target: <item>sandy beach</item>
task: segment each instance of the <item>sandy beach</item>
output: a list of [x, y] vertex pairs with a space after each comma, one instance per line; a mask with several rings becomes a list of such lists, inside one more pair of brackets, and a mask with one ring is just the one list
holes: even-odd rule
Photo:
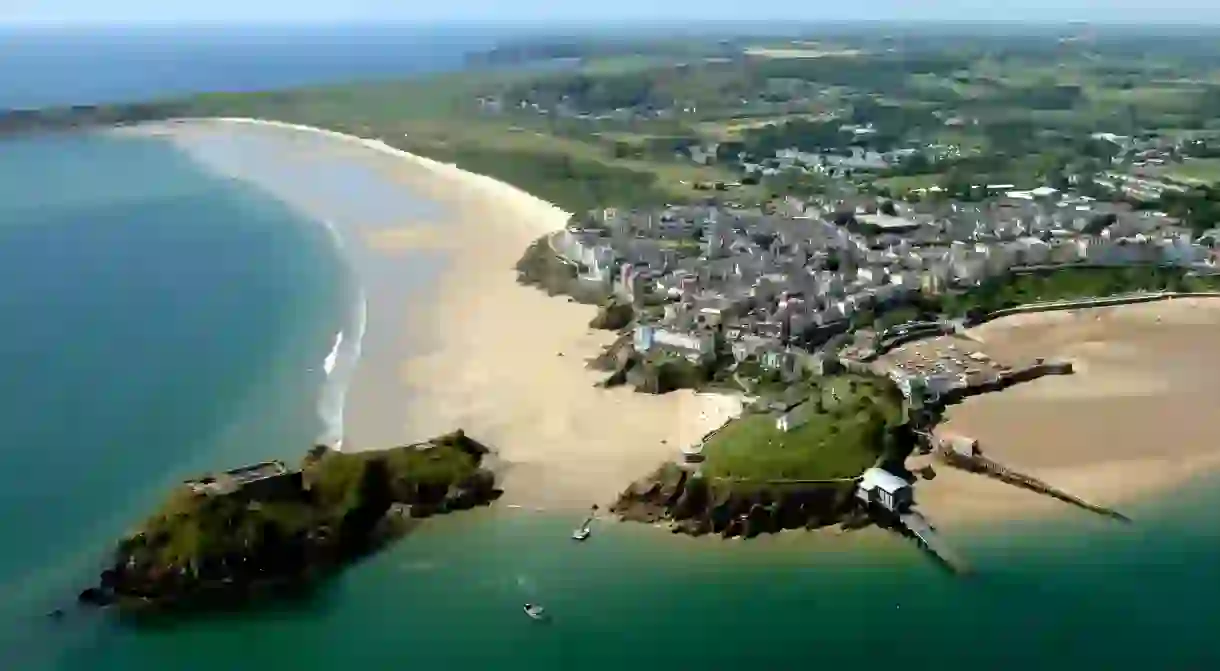
[[[1214, 346], [1220, 330], [1220, 300], [1191, 298], [1152, 302], [1117, 307], [1017, 315], [982, 325], [972, 332], [986, 343], [981, 347], [996, 358], [1023, 359], [1040, 357], [1072, 360], [1076, 373], [1070, 376], [1050, 376], [997, 393], [974, 397], [950, 409], [941, 430], [977, 438], [986, 455], [1097, 504], [1116, 506], [1159, 492], [1220, 467], [1220, 452], [1210, 420], [1220, 396], [1220, 350]], [[940, 467], [936, 479], [919, 485], [918, 495], [921, 505], [938, 520], [1048, 513], [1065, 509], [1061, 503], [990, 480]]]
[[[195, 133], [194, 142], [239, 141], [260, 133], [323, 137], [332, 141], [305, 143], [274, 158], [298, 161], [356, 160], [378, 176], [442, 207], [436, 212], [376, 223], [332, 221], [365, 276], [369, 318], [364, 350], [348, 400], [345, 449], [373, 448], [389, 442], [421, 439], [459, 427], [496, 448], [504, 463], [506, 503], [549, 509], [608, 504], [626, 486], [741, 410], [737, 398], [684, 391], [660, 396], [594, 388], [602, 376], [583, 365], [614, 338], [614, 334], [587, 328], [596, 310], [517, 284], [514, 265], [530, 242], [567, 224], [568, 213], [507, 184], [391, 148], [383, 143], [300, 126], [245, 119], [214, 119], [162, 124], [151, 130], [180, 138]], [[443, 266], [427, 296], [411, 295], [402, 289], [420, 251], [443, 255]]]

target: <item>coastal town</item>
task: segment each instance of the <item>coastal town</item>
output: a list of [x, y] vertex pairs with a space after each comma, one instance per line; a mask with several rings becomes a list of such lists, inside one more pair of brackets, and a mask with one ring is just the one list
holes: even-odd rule
[[[741, 536], [803, 526], [850, 525], [862, 501], [873, 522], [902, 529], [943, 559], [950, 555], [910, 496], [926, 463], [917, 454], [1119, 520], [1123, 517], [983, 455], [979, 440], [946, 430], [946, 408], [971, 397], [1048, 376], [1078, 377], [1086, 361], [1058, 350], [1013, 352], [984, 345], [975, 334], [984, 323], [1014, 315], [1060, 310], [1102, 320], [1089, 309], [1173, 299], [1207, 300], [1220, 290], [1216, 225], [1220, 218], [1220, 136], [1207, 118], [1217, 98], [1212, 87], [1186, 83], [1164, 87], [1152, 59], [1128, 50], [1108, 53], [1101, 68], [1089, 35], [1066, 35], [1049, 51], [1018, 39], [980, 49], [845, 38], [753, 45], [727, 40], [699, 54], [655, 58], [648, 66], [550, 73], [480, 89], [465, 101], [479, 123], [508, 127], [505, 142], [518, 157], [550, 136], [567, 156], [528, 175], [504, 173], [530, 191], [554, 193], [572, 217], [564, 230], [545, 237], [517, 265], [520, 280], [601, 308], [590, 327], [617, 331], [618, 338], [591, 366], [611, 374], [602, 383], [661, 395], [683, 388], [741, 398], [744, 411], [681, 449], [670, 465], [632, 485], [611, 509], [624, 519], [667, 524], [677, 533]], [[1200, 67], [1181, 59], [1175, 69]]]
[[[678, 466], [626, 491], [612, 510], [627, 518], [654, 522], [669, 518], [676, 532], [749, 536], [793, 524], [822, 525], [808, 512], [834, 510], [841, 492], [850, 486], [872, 520], [900, 530], [955, 570], [968, 570], [914, 503], [909, 455], [935, 453], [945, 464], [992, 477], [1116, 520], [1126, 517], [984, 457], [976, 439], [939, 432], [943, 409], [969, 395], [995, 391], [1046, 375], [1072, 374], [1072, 361], [993, 357], [969, 335], [969, 327], [1010, 313], [1112, 305], [1186, 295], [1216, 295], [1217, 258], [1209, 236], [1198, 236], [1163, 212], [1139, 210], [1045, 187], [1021, 192], [1002, 184], [984, 205], [956, 203], [914, 205], [873, 198], [827, 199], [789, 197], [769, 208], [708, 204], [641, 210], [604, 209], [573, 218], [568, 227], [546, 239], [548, 248], [572, 272], [577, 294], [608, 296], [608, 305], [630, 306], [634, 319], [622, 326], [618, 355], [622, 381], [659, 393], [684, 383], [651, 383], [630, 372], [685, 366], [704, 373], [683, 378], [698, 387], [735, 389], [754, 403], [746, 413], [684, 448]], [[687, 512], [707, 481], [747, 487], [801, 485], [811, 497], [825, 491], [821, 503], [787, 504], [793, 495], [745, 493], [731, 510]], [[826, 446], [850, 443], [851, 417], [859, 417], [884, 439], [830, 457]], [[864, 393], [871, 380], [887, 380], [901, 401], [881, 387]], [[1026, 281], [1033, 290], [996, 299]], [[754, 471], [750, 459], [769, 464]]]
[[909, 205], [869, 198], [845, 200], [788, 197], [771, 211], [722, 205], [671, 206], [654, 210], [602, 210], [577, 218], [551, 241], [555, 251], [578, 270], [578, 280], [639, 307], [640, 318], [634, 327], [633, 346], [639, 352], [662, 351], [696, 362], [709, 361], [722, 349], [730, 353], [734, 364], [755, 360], [762, 368], [791, 376], [806, 362], [850, 352], [860, 355], [899, 335], [940, 330], [958, 316], [927, 310], [928, 300], [962, 291], [1007, 274], [1062, 268], [1172, 267], [1206, 276], [1217, 272], [1217, 257], [1209, 236], [1197, 237], [1164, 212], [1142, 211], [1045, 187], [1028, 192], [1006, 191], [984, 204]]

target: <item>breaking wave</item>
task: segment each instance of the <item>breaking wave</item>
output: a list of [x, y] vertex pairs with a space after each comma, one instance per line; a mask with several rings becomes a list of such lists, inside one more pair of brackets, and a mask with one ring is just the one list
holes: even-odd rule
[[[357, 274], [352, 268], [351, 275], [356, 294], [343, 328], [335, 336], [334, 344], [322, 363], [327, 377], [320, 391], [317, 408], [318, 414], [324, 429], [316, 442], [337, 449], [342, 449], [344, 433], [344, 412], [346, 395], [360, 358], [367, 317], [367, 306], [365, 294], [359, 283]], [[342, 238], [330, 222], [324, 222], [341, 256], [346, 259]]]

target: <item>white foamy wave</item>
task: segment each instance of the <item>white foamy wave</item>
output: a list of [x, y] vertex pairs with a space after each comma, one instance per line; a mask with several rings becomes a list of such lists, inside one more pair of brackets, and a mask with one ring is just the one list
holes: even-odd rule
[[[344, 430], [344, 411], [346, 394], [360, 358], [367, 317], [367, 306], [363, 289], [356, 281], [358, 293], [345, 327], [336, 334], [333, 347], [323, 361], [323, 367], [327, 377], [319, 395], [317, 410], [324, 427], [322, 434], [318, 439], [318, 443], [337, 449], [342, 449]], [[343, 250], [342, 238], [330, 222], [324, 222], [341, 254]], [[357, 277], [354, 271], [351, 276]]]
[[343, 342], [343, 331], [337, 333], [334, 345], [324, 360], [323, 364], [323, 368], [328, 377], [332, 374], [336, 361], [339, 350]]

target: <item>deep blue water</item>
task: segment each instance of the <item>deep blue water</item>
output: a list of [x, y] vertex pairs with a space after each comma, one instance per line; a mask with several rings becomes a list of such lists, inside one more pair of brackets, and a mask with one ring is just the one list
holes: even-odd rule
[[472, 25], [419, 28], [400, 24], [339, 26], [153, 26], [97, 28], [0, 28], [0, 109], [139, 100], [204, 91], [249, 91], [353, 80], [393, 78], [462, 67], [464, 53], [491, 45], [495, 36], [510, 29]]

